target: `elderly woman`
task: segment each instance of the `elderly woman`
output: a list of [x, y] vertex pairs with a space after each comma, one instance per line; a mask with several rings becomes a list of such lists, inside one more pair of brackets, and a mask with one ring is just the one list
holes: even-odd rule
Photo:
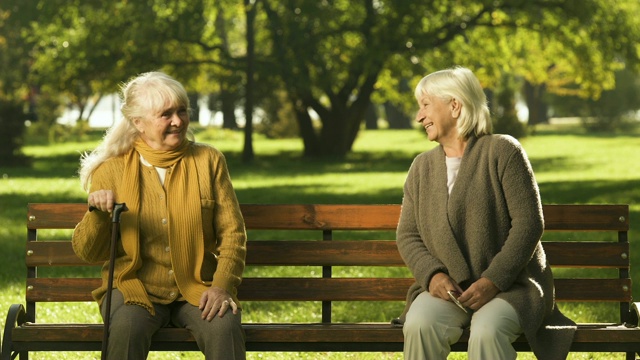
[[565, 317], [555, 306], [553, 280], [540, 240], [543, 230], [543, 213], [538, 188], [528, 159], [520, 144], [512, 137], [504, 135], [491, 135], [491, 121], [486, 98], [478, 80], [470, 70], [458, 67], [433, 73], [423, 78], [416, 87], [415, 96], [419, 105], [417, 120], [425, 129], [429, 139], [441, 145], [416, 157], [406, 179], [401, 215], [397, 231], [397, 243], [400, 253], [417, 281], [408, 291], [407, 306], [400, 319], [405, 337], [404, 354], [406, 359], [445, 359], [450, 352], [450, 345], [458, 341], [465, 327], [470, 327], [468, 354], [470, 359], [516, 359], [516, 352], [511, 344], [522, 334], [526, 336], [535, 355], [543, 359], [561, 359], [567, 356], [576, 325]]
[[88, 204], [102, 211], [87, 212], [73, 234], [73, 247], [78, 256], [89, 262], [108, 261], [111, 230], [109, 213], [116, 202], [125, 202], [129, 210], [121, 215], [121, 241], [118, 245], [115, 262], [111, 314], [105, 314], [104, 300], [107, 286], [107, 263], [102, 271], [103, 285], [92, 293], [101, 306], [103, 317], [110, 316], [108, 359], [144, 359], [148, 355], [152, 336], [159, 328], [170, 325], [190, 329], [206, 359], [245, 359], [244, 335], [241, 326], [240, 305], [236, 296], [244, 267], [246, 238], [244, 223], [223, 154], [215, 148], [189, 140], [189, 102], [186, 91], [179, 82], [161, 72], [149, 72], [134, 78], [123, 87], [122, 119], [108, 130], [102, 143], [81, 161], [80, 176], [84, 189], [89, 191]]

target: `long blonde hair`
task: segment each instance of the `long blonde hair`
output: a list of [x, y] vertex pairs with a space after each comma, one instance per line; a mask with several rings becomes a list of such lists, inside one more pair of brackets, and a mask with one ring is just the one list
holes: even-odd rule
[[[155, 71], [140, 74], [121, 86], [121, 96], [122, 104], [121, 108], [122, 118], [114, 123], [106, 132], [102, 142], [91, 153], [85, 153], [81, 156], [79, 174], [82, 186], [85, 191], [89, 191], [92, 175], [99, 165], [111, 158], [123, 155], [131, 149], [133, 144], [138, 137], [139, 133], [133, 122], [136, 118], [146, 120], [161, 110], [168, 104], [183, 106], [190, 109], [187, 93], [181, 83], [164, 73]], [[193, 140], [191, 132], [187, 135]]]

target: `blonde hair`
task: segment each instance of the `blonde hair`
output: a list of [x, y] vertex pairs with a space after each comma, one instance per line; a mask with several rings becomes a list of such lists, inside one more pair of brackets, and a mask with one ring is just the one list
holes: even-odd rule
[[417, 101], [420, 102], [421, 98], [426, 95], [434, 96], [446, 101], [448, 101], [454, 98], [462, 104], [460, 116], [457, 121], [457, 125], [459, 136], [464, 139], [468, 138], [472, 133], [479, 137], [483, 135], [491, 134], [492, 130], [492, 124], [486, 96], [481, 86], [479, 81], [472, 71], [466, 68], [457, 66], [459, 67], [437, 71], [422, 78], [416, 87], [414, 95]]
[[[164, 73], [155, 71], [141, 74], [131, 79], [121, 86], [121, 96], [122, 104], [121, 108], [122, 118], [114, 123], [106, 132], [102, 142], [91, 153], [85, 153], [81, 156], [79, 174], [82, 186], [85, 191], [89, 191], [92, 174], [98, 166], [107, 160], [124, 154], [129, 151], [140, 134], [134, 124], [134, 120], [139, 119], [145, 121], [166, 108], [167, 104], [189, 108], [189, 99], [186, 91], [181, 83]], [[190, 131], [188, 136], [192, 139]]]

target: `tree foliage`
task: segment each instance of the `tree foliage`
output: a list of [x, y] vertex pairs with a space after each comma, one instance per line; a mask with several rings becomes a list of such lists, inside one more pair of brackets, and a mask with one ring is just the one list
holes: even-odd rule
[[[400, 92], [400, 82], [409, 78], [412, 84], [428, 72], [458, 64], [473, 68], [487, 89], [497, 87], [504, 74], [521, 77], [535, 84], [546, 84], [549, 91], [557, 93], [572, 90], [583, 96], [598, 96], [601, 91], [614, 86], [613, 72], [622, 67], [623, 61], [632, 66], [638, 65], [638, 41], [640, 30], [634, 13], [639, 9], [638, 1], [524, 1], [520, 0], [399, 2], [363, 0], [355, 1], [263, 1], [268, 20], [267, 24], [273, 44], [273, 52], [263, 56], [276, 59], [275, 65], [296, 109], [307, 155], [343, 155], [350, 150], [362, 122], [367, 104], [375, 90], [384, 98], [402, 102], [406, 110], [414, 107], [411, 92]], [[319, 115], [321, 124], [318, 131], [313, 126], [306, 109], [312, 109]]]
[[[224, 108], [232, 112], [245, 97], [247, 64], [251, 62], [254, 73], [251, 94], [256, 106], [281, 103], [283, 93], [295, 116], [307, 156], [343, 156], [351, 150], [371, 102], [388, 103], [412, 113], [415, 107], [411, 87], [420, 77], [435, 70], [461, 64], [475, 71], [487, 89], [497, 88], [505, 76], [523, 79], [528, 85], [542, 87], [553, 94], [572, 94], [595, 98], [615, 85], [614, 72], [625, 66], [636, 71], [639, 67], [640, 19], [636, 15], [640, 10], [638, 0], [443, 0], [421, 1], [354, 0], [132, 0], [3, 0], [0, 10], [0, 62], [17, 70], [1, 74], [2, 98], [25, 102], [32, 90], [64, 97], [79, 106], [89, 102], [89, 97], [115, 91], [119, 83], [138, 73], [156, 69], [165, 69], [182, 81], [191, 92], [214, 93], [226, 102]], [[245, 5], [256, 6], [253, 20], [255, 44], [252, 57], [247, 54]]]

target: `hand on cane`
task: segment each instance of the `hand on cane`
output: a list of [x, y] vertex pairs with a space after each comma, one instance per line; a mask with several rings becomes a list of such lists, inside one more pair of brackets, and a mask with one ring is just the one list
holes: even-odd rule
[[93, 192], [88, 195], [88, 202], [89, 208], [111, 213], [113, 209], [115, 201], [115, 196], [113, 190], [98, 190]]

